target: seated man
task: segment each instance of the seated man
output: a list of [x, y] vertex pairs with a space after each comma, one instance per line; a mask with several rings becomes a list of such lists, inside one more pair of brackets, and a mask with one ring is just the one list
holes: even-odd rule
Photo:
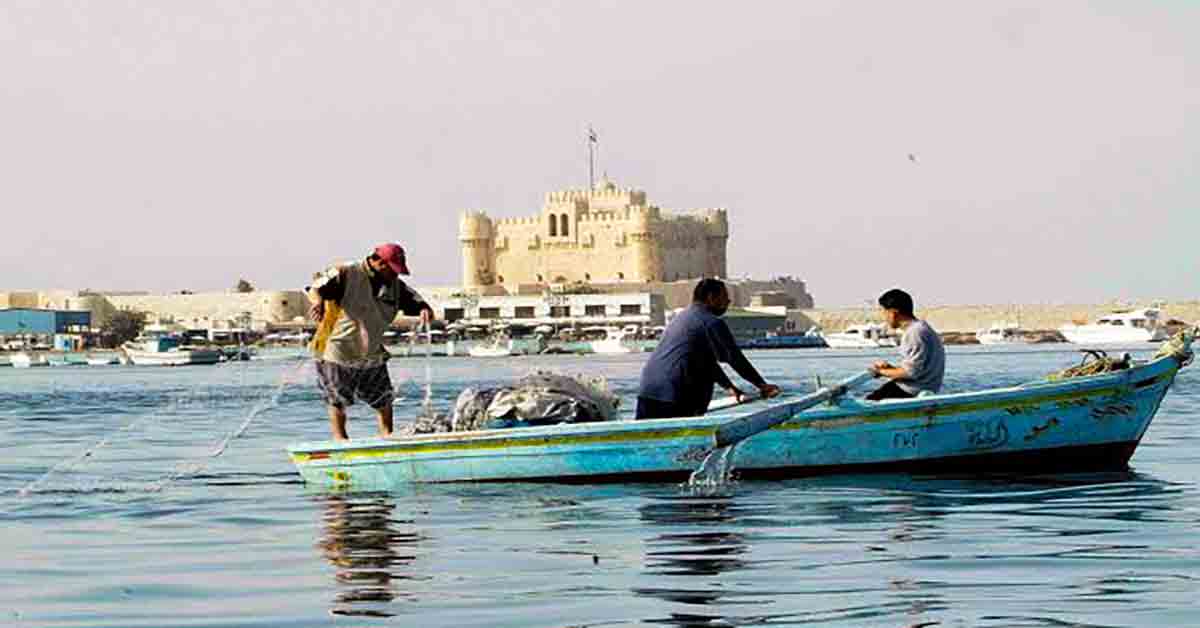
[[692, 305], [677, 314], [664, 332], [660, 342], [642, 371], [635, 418], [642, 419], [699, 416], [705, 413], [712, 398], [714, 384], [718, 384], [742, 402], [744, 394], [727, 377], [718, 362], [728, 363], [737, 373], [757, 387], [765, 399], [779, 394], [779, 388], [766, 382], [740, 351], [729, 328], [721, 318], [731, 302], [725, 283], [709, 277], [700, 281], [694, 289]]
[[869, 369], [878, 377], [885, 377], [890, 380], [865, 398], [876, 401], [883, 399], [913, 398], [923, 391], [938, 392], [942, 385], [945, 366], [945, 351], [940, 336], [928, 323], [915, 317], [913, 301], [909, 294], [899, 289], [891, 289], [878, 298], [886, 322], [891, 329], [903, 329], [903, 334], [899, 350], [902, 360], [897, 367], [885, 361], [877, 361]]

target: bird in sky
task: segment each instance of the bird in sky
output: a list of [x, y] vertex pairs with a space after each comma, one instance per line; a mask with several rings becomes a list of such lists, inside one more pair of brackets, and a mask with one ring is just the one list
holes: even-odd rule
[[918, 163], [917, 157], [913, 153], [909, 153], [908, 156], [909, 161], [910, 161], [915, 164]]

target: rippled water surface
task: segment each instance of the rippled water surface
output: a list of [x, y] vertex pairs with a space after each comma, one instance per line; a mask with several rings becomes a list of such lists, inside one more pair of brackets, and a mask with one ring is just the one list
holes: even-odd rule
[[[644, 484], [587, 486], [500, 484], [408, 487], [391, 493], [331, 493], [307, 489], [283, 452], [289, 442], [326, 438], [328, 428], [306, 361], [277, 359], [215, 366], [0, 369], [0, 626], [743, 626], [1200, 626], [1200, 500], [1196, 491], [1200, 459], [1200, 376], [1195, 365], [1181, 373], [1126, 472], [1067, 476], [847, 476], [734, 484], [714, 495], [694, 494], [681, 486]], [[536, 366], [606, 375], [630, 406], [643, 356], [554, 356], [500, 362], [444, 358], [431, 361], [436, 402], [443, 407], [466, 385], [509, 380]], [[1070, 346], [950, 349], [947, 390], [1016, 384], [1078, 361]], [[750, 354], [769, 379], [797, 390], [852, 373], [879, 354], [799, 350]], [[421, 400], [425, 360], [393, 360], [391, 372], [405, 398], [397, 415], [411, 414]], [[369, 436], [375, 424], [368, 410], [357, 406], [351, 414], [350, 435]]]

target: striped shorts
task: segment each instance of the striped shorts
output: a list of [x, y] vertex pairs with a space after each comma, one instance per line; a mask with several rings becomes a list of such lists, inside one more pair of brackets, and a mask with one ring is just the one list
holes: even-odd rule
[[318, 386], [323, 400], [327, 405], [339, 408], [346, 408], [359, 399], [376, 410], [391, 405], [395, 396], [386, 363], [364, 368], [351, 367], [319, 359], [316, 364]]

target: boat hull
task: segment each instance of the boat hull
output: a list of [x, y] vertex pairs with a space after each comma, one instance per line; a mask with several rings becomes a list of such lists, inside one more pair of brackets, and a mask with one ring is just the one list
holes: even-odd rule
[[851, 400], [796, 413], [786, 400], [747, 405], [695, 418], [629, 421], [429, 435], [398, 439], [305, 443], [288, 448], [293, 461], [308, 484], [333, 488], [378, 489], [420, 482], [492, 481], [586, 482], [676, 480], [688, 477], [709, 449], [717, 426], [749, 411], [767, 411], [790, 417], [785, 423], [738, 444], [731, 456], [731, 464], [743, 478], [789, 477], [832, 473], [878, 471], [1094, 470], [1123, 468], [1133, 453], [1179, 368], [1178, 360], [1168, 357], [1118, 373], [978, 392], [881, 402]]
[[1124, 344], [1160, 342], [1166, 339], [1165, 334], [1160, 330], [1127, 327], [1121, 328], [1106, 326], [1099, 328], [1083, 325], [1085, 326], [1064, 326], [1059, 329], [1060, 332], [1067, 341], [1074, 344]]
[[149, 352], [126, 349], [125, 353], [132, 364], [142, 366], [148, 365], [157, 366], [211, 365], [220, 362], [221, 353], [217, 351], [197, 351], [189, 350], [177, 351]]

